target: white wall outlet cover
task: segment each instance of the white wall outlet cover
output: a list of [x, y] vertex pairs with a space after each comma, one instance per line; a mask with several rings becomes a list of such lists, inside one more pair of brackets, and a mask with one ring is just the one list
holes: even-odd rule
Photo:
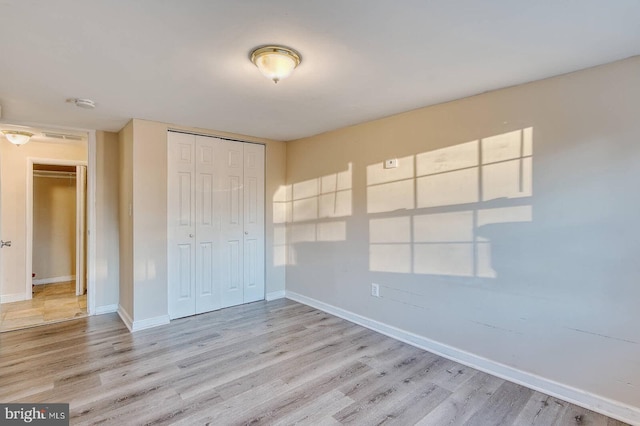
[[387, 161], [386, 159], [384, 165], [386, 169], [395, 168], [399, 167], [398, 166], [398, 160], [396, 159], [388, 159]]
[[372, 283], [371, 286], [371, 295], [375, 297], [379, 297], [379, 285], [375, 283]]

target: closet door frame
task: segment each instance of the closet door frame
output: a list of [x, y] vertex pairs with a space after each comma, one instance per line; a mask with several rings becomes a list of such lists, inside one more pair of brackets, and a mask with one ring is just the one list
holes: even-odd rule
[[[188, 302], [189, 310], [181, 309], [177, 312], [173, 305], [177, 289], [176, 285], [179, 281], [175, 263], [178, 258], [172, 251], [172, 246], [178, 242], [175, 233], [171, 226], [171, 215], [176, 209], [170, 205], [173, 201], [170, 192], [177, 183], [172, 181], [172, 159], [168, 159], [167, 188], [169, 193], [167, 199], [167, 235], [169, 316], [173, 319], [265, 299], [266, 295], [266, 214], [266, 146], [262, 144], [182, 131], [169, 130], [167, 134], [167, 156], [176, 155], [175, 138], [191, 139], [192, 148], [191, 153], [192, 165], [190, 181], [191, 192], [190, 225], [184, 233], [190, 239], [182, 238], [185, 244], [189, 245], [189, 281], [190, 295], [193, 300]], [[217, 172], [225, 161], [230, 161], [214, 149], [213, 157], [215, 166], [213, 182], [215, 198], [211, 201], [214, 205], [213, 221], [212, 225], [218, 237], [212, 241], [204, 241], [198, 234], [198, 224], [201, 218], [198, 203], [205, 203], [201, 193], [197, 192], [199, 175], [198, 164], [198, 142], [205, 143], [209, 141], [218, 144], [236, 147], [242, 147], [241, 161], [243, 170], [240, 186], [240, 196], [238, 208], [242, 219], [239, 236], [241, 243], [239, 249], [243, 251], [249, 244], [257, 255], [256, 259], [250, 260], [243, 255], [239, 273], [242, 286], [240, 297], [233, 300], [225, 300], [223, 286], [223, 268], [229, 268], [229, 261], [223, 257], [222, 213], [225, 182]], [[205, 303], [198, 303], [198, 296], [203, 288], [203, 276], [202, 263], [197, 260], [204, 255], [199, 246], [205, 243], [212, 247], [214, 263], [211, 277], [214, 281], [210, 292], [213, 299]], [[259, 177], [250, 190], [256, 191], [257, 199], [253, 202], [258, 212], [254, 222], [248, 227], [244, 216], [250, 217], [251, 213], [247, 209], [251, 204], [246, 188], [244, 167], [255, 162], [255, 151], [260, 151], [258, 169]], [[250, 284], [244, 281], [244, 274], [255, 277]], [[250, 161], [244, 153], [247, 146], [252, 158]]]

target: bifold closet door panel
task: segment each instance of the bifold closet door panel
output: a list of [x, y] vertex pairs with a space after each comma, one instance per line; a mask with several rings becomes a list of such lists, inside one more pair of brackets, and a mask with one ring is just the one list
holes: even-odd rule
[[167, 199], [168, 235], [168, 262], [169, 316], [173, 319], [195, 314], [195, 231], [195, 205], [194, 201], [195, 189], [195, 136], [176, 133], [168, 133], [168, 195]]
[[217, 185], [216, 172], [216, 158], [219, 153], [216, 149], [220, 141], [212, 137], [195, 136], [195, 147], [196, 156], [195, 165], [195, 220], [196, 224], [195, 233], [195, 313], [203, 313], [222, 308], [220, 278], [219, 274], [218, 245], [218, 230], [220, 226]]
[[263, 145], [244, 143], [244, 150], [244, 284], [244, 303], [265, 299], [264, 230], [264, 211], [265, 201], [264, 197], [265, 155], [265, 149]]
[[167, 200], [168, 240], [169, 314], [172, 319], [265, 299], [264, 259], [264, 197], [265, 147], [261, 145], [224, 140], [217, 138], [168, 132], [168, 196]]
[[217, 164], [217, 176], [219, 180], [220, 208], [220, 271], [222, 290], [222, 307], [228, 307], [244, 303], [244, 217], [244, 199], [243, 195], [244, 175], [244, 143], [219, 140], [220, 153]]

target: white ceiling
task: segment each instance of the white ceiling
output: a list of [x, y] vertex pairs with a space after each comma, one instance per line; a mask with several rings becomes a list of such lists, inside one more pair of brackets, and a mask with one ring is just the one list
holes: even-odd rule
[[[227, 0], [0, 0], [0, 101], [3, 123], [29, 123], [117, 131], [133, 117], [283, 140], [294, 139], [421, 107], [593, 66], [640, 54], [640, 1], [636, 0], [394, 0]], [[298, 49], [304, 60], [292, 76], [276, 85], [262, 76], [247, 58], [253, 47], [277, 42]], [[86, 111], [66, 102], [66, 98], [93, 98], [98, 108]]]

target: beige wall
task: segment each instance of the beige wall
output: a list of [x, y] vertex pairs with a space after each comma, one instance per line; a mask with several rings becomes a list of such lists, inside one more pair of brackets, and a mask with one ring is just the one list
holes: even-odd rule
[[33, 185], [33, 258], [32, 268], [37, 280], [44, 280], [49, 282], [69, 280], [69, 276], [75, 276], [76, 260], [76, 177], [42, 177], [34, 174]]
[[1, 221], [1, 235], [3, 240], [12, 240], [12, 247], [3, 248], [1, 255], [2, 268], [1, 293], [3, 299], [9, 298], [13, 300], [26, 297], [27, 280], [26, 267], [26, 200], [27, 178], [27, 159], [31, 158], [87, 161], [87, 143], [46, 143], [33, 140], [26, 144], [19, 147], [11, 144], [4, 138], [0, 138], [0, 149]]
[[130, 121], [119, 133], [118, 167], [119, 171], [119, 202], [118, 207], [119, 231], [119, 309], [133, 319], [134, 309], [133, 302], [134, 298], [133, 275], [133, 163], [133, 121]]
[[[208, 130], [188, 128], [168, 124], [135, 119], [120, 133], [121, 149], [121, 172], [120, 199], [121, 221], [121, 271], [120, 304], [129, 303], [128, 295], [132, 295], [131, 307], [125, 307], [134, 323], [166, 317], [168, 313], [167, 296], [168, 292], [166, 262], [167, 251], [166, 194], [167, 133], [169, 128], [186, 130], [262, 143], [266, 144], [266, 196], [271, 200], [278, 188], [284, 184], [285, 174], [285, 143]], [[267, 245], [266, 292], [271, 293], [284, 290], [284, 265], [274, 262], [274, 236], [273, 213], [268, 210], [266, 214], [266, 239]], [[122, 221], [128, 217], [127, 207], [123, 203], [132, 203], [133, 228]], [[132, 256], [128, 255], [125, 251], [129, 245], [123, 243], [124, 236], [132, 236]], [[131, 271], [122, 266], [131, 262]]]
[[[639, 262], [640, 236], [638, 184], [640, 177], [640, 58], [636, 58], [415, 111], [287, 143], [287, 201], [281, 209], [287, 211], [289, 250], [286, 283], [289, 291], [483, 358], [589, 393], [640, 409], [640, 308]], [[399, 158], [399, 168], [384, 169], [384, 160]], [[371, 297], [371, 282], [380, 284], [381, 298]]]
[[119, 145], [118, 134], [109, 132], [97, 131], [96, 136], [96, 194], [95, 198], [96, 214], [96, 263], [95, 268], [96, 274], [95, 291], [96, 307], [111, 307], [118, 304], [119, 296], [119, 215]]

